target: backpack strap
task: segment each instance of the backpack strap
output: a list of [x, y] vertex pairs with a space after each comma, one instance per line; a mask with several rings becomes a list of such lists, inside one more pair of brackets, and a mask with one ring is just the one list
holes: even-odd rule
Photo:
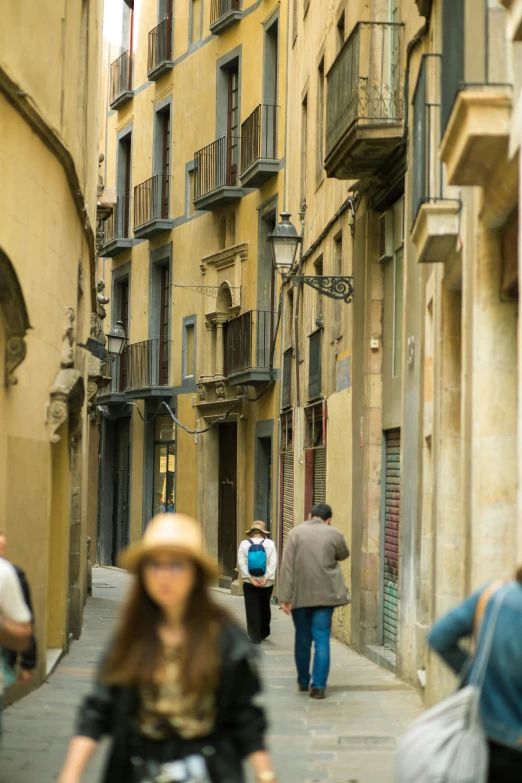
[[475, 644], [477, 646], [486, 607], [492, 595], [493, 595], [506, 583], [502, 580], [496, 580], [487, 587], [480, 596], [475, 613], [473, 635]]

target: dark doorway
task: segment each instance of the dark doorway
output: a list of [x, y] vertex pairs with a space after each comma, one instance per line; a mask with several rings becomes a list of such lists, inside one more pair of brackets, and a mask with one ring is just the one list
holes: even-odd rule
[[272, 488], [272, 439], [269, 437], [261, 437], [257, 438], [256, 463], [255, 501], [254, 512], [256, 520], [260, 520], [265, 522], [268, 529], [271, 530]]
[[112, 565], [116, 565], [120, 551], [128, 545], [129, 541], [129, 480], [130, 422], [129, 418], [122, 418], [115, 421], [114, 436], [113, 503]]
[[219, 425], [219, 488], [218, 555], [220, 574], [220, 587], [230, 587], [235, 575], [235, 569], [237, 558], [237, 423], [228, 423]]

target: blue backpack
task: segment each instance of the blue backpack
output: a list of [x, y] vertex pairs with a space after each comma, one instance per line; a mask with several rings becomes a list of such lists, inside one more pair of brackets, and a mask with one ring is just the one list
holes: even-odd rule
[[267, 556], [266, 551], [262, 543], [256, 543], [252, 540], [248, 553], [248, 570], [250, 575], [256, 577], [262, 577], [265, 575], [267, 568]]

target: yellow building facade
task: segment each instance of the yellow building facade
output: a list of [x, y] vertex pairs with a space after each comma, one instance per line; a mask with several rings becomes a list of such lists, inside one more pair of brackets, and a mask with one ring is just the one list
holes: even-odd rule
[[0, 336], [3, 378], [0, 387], [0, 524], [8, 539], [7, 557], [25, 570], [32, 590], [39, 655], [34, 681], [38, 685], [60, 653], [68, 648], [70, 636], [79, 636], [87, 587], [87, 552], [88, 354], [76, 345], [88, 337], [96, 307], [95, 272], [95, 240], [97, 205], [98, 120], [101, 6], [97, 0], [89, 0], [75, 7], [68, 5], [66, 14], [53, 3], [3, 3], [3, 23], [0, 35], [0, 124], [2, 143], [0, 158], [2, 217], [0, 228]]
[[123, 354], [111, 363], [111, 382], [97, 398], [101, 417], [100, 473], [97, 554], [100, 563], [116, 563], [119, 550], [129, 541], [137, 538], [154, 512], [175, 509], [198, 517], [204, 525], [208, 547], [220, 560], [221, 585], [236, 587], [236, 549], [250, 521], [262, 519], [276, 532], [278, 456], [277, 433], [279, 354], [276, 335], [279, 292], [267, 240], [284, 202], [285, 97], [287, 5], [265, 0], [230, 0], [123, 3], [117, 25], [122, 44], [106, 43], [104, 67], [107, 77], [106, 119], [102, 147], [105, 185], [117, 191], [116, 211], [106, 223], [101, 254], [111, 325], [121, 320], [128, 342]]

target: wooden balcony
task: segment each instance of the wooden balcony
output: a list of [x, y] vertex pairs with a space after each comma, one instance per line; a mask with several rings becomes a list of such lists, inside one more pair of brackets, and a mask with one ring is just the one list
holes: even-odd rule
[[242, 188], [239, 184], [238, 168], [239, 162], [239, 137], [227, 135], [218, 139], [195, 153], [195, 173], [194, 206], [196, 210], [205, 210], [210, 211], [224, 206], [242, 197], [243, 193]]
[[118, 59], [111, 63], [110, 68], [109, 103], [111, 109], [117, 109], [133, 98], [132, 60], [131, 52], [125, 51]]
[[160, 78], [161, 76], [174, 67], [173, 50], [173, 21], [169, 16], [160, 22], [154, 29], [149, 32], [148, 39], [148, 56], [147, 75], [149, 80], [154, 81]]
[[141, 183], [134, 188], [134, 238], [150, 238], [164, 231], [171, 230], [174, 221], [170, 218], [170, 197], [171, 177], [160, 173]]
[[224, 373], [231, 385], [255, 385], [268, 382], [273, 378], [270, 366], [270, 358], [272, 342], [271, 338], [275, 319], [274, 314], [268, 311], [249, 311], [225, 323], [224, 335]]
[[131, 225], [131, 207], [132, 198], [124, 196], [118, 196], [112, 213], [104, 224], [104, 235], [103, 244], [100, 250], [101, 257], [112, 257], [116, 256], [133, 245]]
[[210, 14], [210, 24], [209, 28], [212, 33], [216, 35], [222, 32], [239, 21], [242, 17], [242, 0], [212, 0]]
[[383, 165], [402, 140], [404, 113], [403, 25], [394, 23], [359, 22], [343, 46], [327, 75], [326, 144], [325, 168], [329, 177], [352, 180], [375, 174]]
[[244, 187], [255, 188], [259, 187], [279, 171], [279, 162], [277, 156], [277, 106], [273, 105], [260, 104], [242, 124], [241, 129], [241, 183]]

